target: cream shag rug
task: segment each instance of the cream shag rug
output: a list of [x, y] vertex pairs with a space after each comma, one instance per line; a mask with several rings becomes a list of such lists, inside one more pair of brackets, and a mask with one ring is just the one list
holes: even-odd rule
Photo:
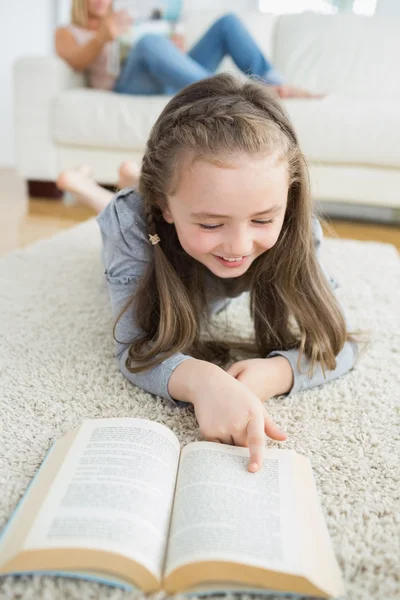
[[[100, 258], [100, 235], [96, 221], [92, 219], [54, 237], [13, 252], [0, 260], [0, 528], [4, 525], [36, 472], [53, 440], [80, 424], [84, 418], [117, 417], [137, 417], [154, 419], [171, 427], [183, 443], [198, 439], [197, 424], [191, 409], [180, 409], [133, 386], [120, 374], [113, 354], [112, 321], [107, 290]], [[323, 250], [325, 264], [341, 285], [341, 297], [354, 326], [370, 330], [371, 344], [353, 371], [330, 384], [286, 398], [276, 398], [268, 402], [269, 412], [290, 436], [284, 446], [310, 456], [328, 526], [345, 580], [348, 600], [393, 600], [400, 597], [399, 572], [399, 475], [398, 462], [400, 375], [400, 273], [397, 250], [391, 245], [326, 239]], [[0, 599], [128, 599], [138, 595], [96, 583], [61, 578], [24, 576], [0, 578]], [[247, 311], [242, 299], [227, 311], [229, 322], [242, 330]]]

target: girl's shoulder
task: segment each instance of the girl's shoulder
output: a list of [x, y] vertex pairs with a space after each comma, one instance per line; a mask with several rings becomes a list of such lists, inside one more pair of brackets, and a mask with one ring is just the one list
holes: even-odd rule
[[112, 243], [115, 248], [120, 248], [121, 251], [135, 255], [148, 253], [147, 224], [145, 214], [143, 199], [137, 190], [133, 188], [125, 188], [117, 193], [114, 197], [96, 218], [98, 224], [101, 231], [104, 243]]
[[322, 251], [322, 244], [324, 236], [323, 229], [321, 225], [320, 221], [316, 215], [313, 215], [312, 220], [312, 233], [316, 256], [320, 266], [324, 274], [328, 280], [332, 289], [335, 290], [340, 287], [336, 279], [329, 274], [326, 269], [323, 263], [321, 249]]
[[323, 230], [320, 222], [317, 216], [314, 214], [312, 218], [312, 233], [314, 245], [318, 256], [323, 239], [324, 235], [323, 234]]

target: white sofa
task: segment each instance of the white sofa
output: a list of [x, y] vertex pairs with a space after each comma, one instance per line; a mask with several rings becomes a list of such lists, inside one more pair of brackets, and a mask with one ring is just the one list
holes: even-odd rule
[[[364, 17], [351, 15], [329, 16], [310, 14], [278, 16], [249, 11], [240, 15], [261, 48], [291, 83], [329, 94], [322, 100], [288, 99], [285, 104], [297, 130], [303, 150], [309, 161], [313, 196], [328, 205], [356, 207], [361, 218], [374, 210], [377, 216], [397, 220], [400, 215], [400, 77], [397, 62], [400, 52], [400, 18]], [[98, 180], [106, 185], [115, 183], [119, 163], [128, 157], [140, 161], [151, 126], [169, 99], [165, 96], [128, 96], [86, 88], [83, 74], [76, 73], [57, 57], [23, 57], [16, 61], [14, 74], [17, 169], [25, 179], [54, 181], [60, 170], [86, 163], [91, 165]], [[186, 18], [185, 28], [189, 48], [221, 13], [199, 12]], [[233, 63], [226, 58], [220, 69], [238, 72]]]

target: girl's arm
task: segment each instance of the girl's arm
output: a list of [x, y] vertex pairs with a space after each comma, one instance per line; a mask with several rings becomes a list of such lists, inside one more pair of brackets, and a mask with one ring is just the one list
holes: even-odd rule
[[[288, 395], [291, 395], [299, 391], [312, 388], [328, 382], [341, 376], [353, 368], [357, 356], [358, 348], [356, 343], [347, 341], [339, 353], [336, 358], [336, 369], [329, 371], [325, 371], [325, 378], [320, 365], [317, 366], [311, 379], [307, 373], [309, 365], [308, 359], [303, 356], [300, 366], [300, 371], [297, 366], [299, 350], [295, 349], [284, 351], [274, 351], [269, 354], [267, 358], [279, 356], [285, 357], [289, 363], [293, 371], [294, 383]], [[321, 262], [321, 247], [323, 239], [323, 231], [318, 219], [314, 216], [313, 223], [313, 234], [317, 257], [320, 263], [321, 268], [334, 292], [340, 287], [333, 277], [329, 276], [325, 268]], [[339, 298], [337, 297], [339, 303], [345, 316], [345, 312]], [[346, 317], [347, 328], [351, 327]]]
[[[103, 241], [103, 257], [106, 278], [114, 323], [124, 307], [135, 294], [140, 280], [152, 258], [152, 248], [147, 236], [147, 229], [142, 199], [135, 190], [125, 189], [118, 193], [97, 217]], [[168, 390], [168, 383], [172, 372], [181, 362], [194, 359], [181, 353], [177, 353], [151, 369], [140, 373], [132, 373], [125, 367], [131, 343], [143, 333], [138, 326], [134, 308], [132, 303], [120, 318], [115, 329], [116, 344], [115, 352], [122, 374], [132, 383], [151, 393], [175, 402]]]
[[[352, 342], [346, 342], [342, 349], [336, 357], [336, 368], [333, 370], [326, 370], [324, 376], [321, 366], [318, 364], [311, 378], [308, 376], [309, 360], [303, 356], [300, 366], [300, 371], [297, 367], [297, 363], [299, 354], [299, 350], [293, 349], [286, 351], [275, 351], [269, 354], [267, 359], [278, 356], [285, 357], [289, 363], [292, 369], [294, 383], [288, 395], [292, 395], [299, 391], [310, 389], [329, 382], [343, 375], [354, 367], [357, 354], [357, 345]], [[278, 394], [285, 393], [278, 389]]]

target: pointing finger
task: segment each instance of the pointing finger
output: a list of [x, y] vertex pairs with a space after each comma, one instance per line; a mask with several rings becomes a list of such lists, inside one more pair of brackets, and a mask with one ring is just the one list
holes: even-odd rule
[[249, 421], [246, 428], [247, 434], [247, 440], [249, 449], [250, 457], [248, 470], [251, 472], [257, 472], [262, 466], [264, 451], [264, 425], [262, 419], [252, 416]]

